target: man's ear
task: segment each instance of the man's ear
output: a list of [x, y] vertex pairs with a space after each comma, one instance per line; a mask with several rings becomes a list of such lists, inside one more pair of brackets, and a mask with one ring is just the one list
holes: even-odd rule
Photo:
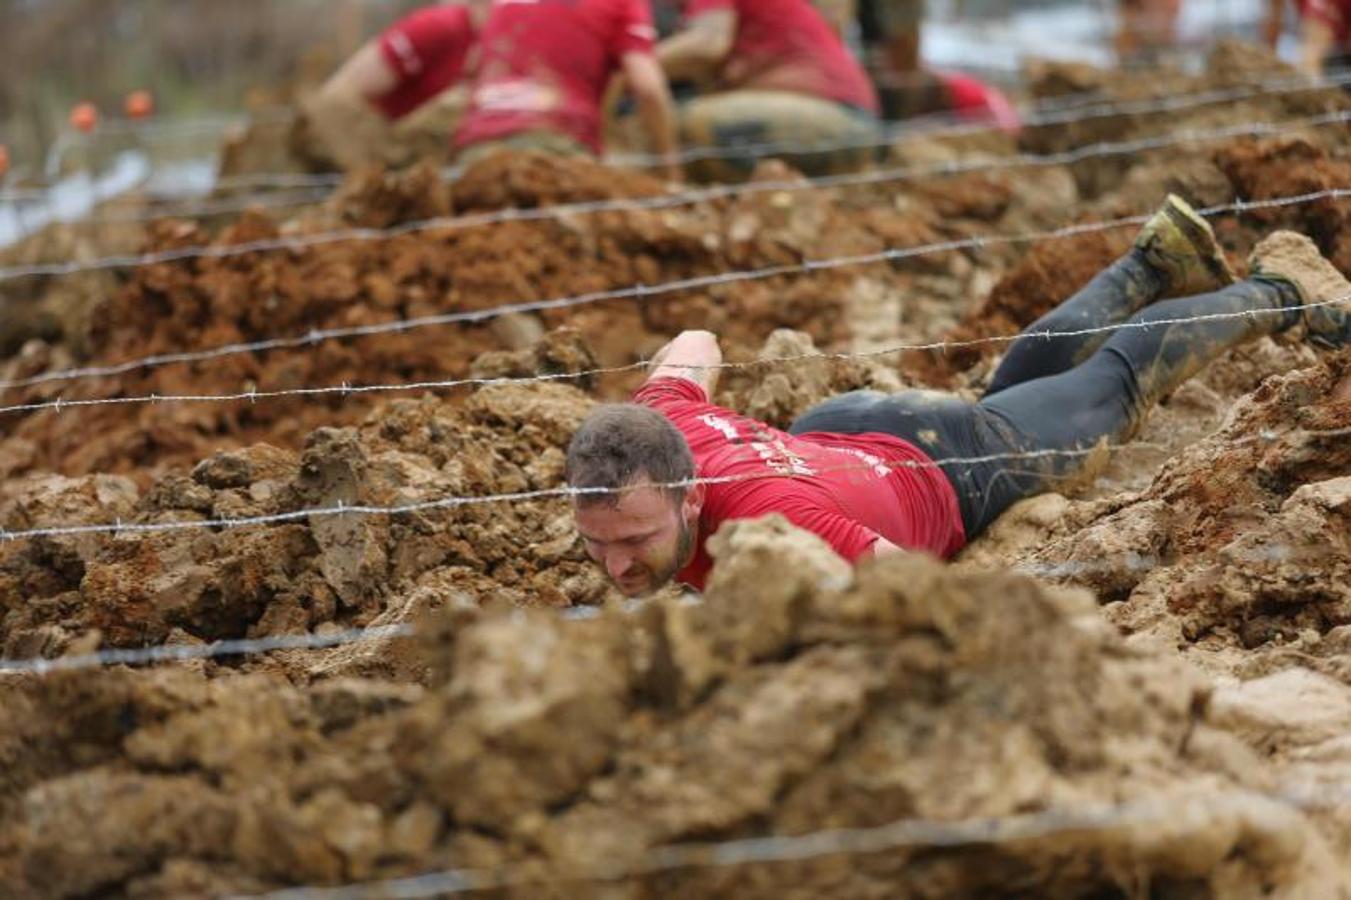
[[698, 519], [702, 509], [706, 495], [704, 483], [695, 483], [686, 490], [682, 503], [682, 514], [686, 520], [692, 523]]

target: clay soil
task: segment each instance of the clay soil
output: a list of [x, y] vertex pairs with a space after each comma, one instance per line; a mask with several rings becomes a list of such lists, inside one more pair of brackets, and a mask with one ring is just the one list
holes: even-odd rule
[[[1319, 351], [1293, 337], [1259, 341], [1218, 360], [1160, 405], [1134, 442], [1103, 461], [1095, 479], [1018, 505], [951, 564], [904, 557], [852, 570], [818, 541], [774, 519], [731, 526], [715, 537], [716, 573], [701, 604], [670, 596], [627, 607], [586, 559], [562, 500], [460, 505], [381, 516], [319, 515], [248, 527], [55, 536], [0, 542], [0, 655], [14, 659], [407, 624], [413, 632], [339, 647], [0, 678], [0, 895], [48, 898], [225, 896], [471, 870], [418, 896], [464, 887], [512, 897], [776, 897], [1351, 898], [1351, 353]], [[577, 374], [640, 362], [683, 327], [718, 331], [731, 361], [718, 400], [778, 425], [841, 389], [932, 386], [970, 395], [986, 382], [1002, 345], [755, 365], [756, 359], [1010, 335], [1065, 298], [1130, 245], [1132, 227], [1033, 244], [1002, 244], [600, 302], [474, 324], [452, 324], [8, 388], [0, 404], [551, 374], [557, 381], [245, 401], [108, 405], [5, 413], [0, 439], [0, 528], [189, 522], [357, 504], [383, 505], [556, 488], [569, 435], [596, 401], [623, 397], [639, 374]], [[1202, 206], [1351, 186], [1351, 136], [1343, 125], [1192, 144], [1056, 167], [1013, 168], [828, 191], [773, 188], [690, 205], [421, 229], [386, 240], [353, 240], [4, 285], [3, 303], [29, 339], [0, 363], [2, 381], [162, 354], [962, 239], [1010, 234], [1147, 213], [1171, 190]], [[427, 168], [357, 173], [324, 205], [291, 218], [257, 211], [224, 221], [167, 220], [111, 235], [53, 231], [6, 253], [6, 263], [258, 240], [589, 200], [660, 197], [668, 188], [644, 175], [525, 154], [488, 158], [447, 186]], [[1104, 118], [1024, 134], [899, 141], [894, 165], [1032, 152], [1347, 109], [1346, 94], [1323, 89], [1172, 112]], [[1255, 51], [1220, 50], [1205, 75], [1129, 79], [1066, 67], [1036, 73], [1036, 93], [1093, 90], [1108, 100], [1191, 92], [1284, 72]], [[1342, 199], [1214, 218], [1235, 269], [1258, 239], [1281, 227], [1304, 232], [1351, 275], [1351, 204]], [[745, 859], [707, 844], [894, 824], [816, 846], [740, 844]], [[797, 177], [772, 160], [756, 172], [760, 183]]]

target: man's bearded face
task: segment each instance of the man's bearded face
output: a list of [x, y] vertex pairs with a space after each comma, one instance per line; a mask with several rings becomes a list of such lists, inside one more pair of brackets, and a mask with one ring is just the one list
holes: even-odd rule
[[653, 592], [668, 582], [691, 558], [694, 548], [698, 515], [698, 499], [691, 490], [678, 500], [665, 490], [641, 485], [618, 494], [618, 502], [596, 501], [573, 505], [576, 525], [584, 540], [588, 555], [600, 565], [610, 579], [625, 596], [636, 597]]

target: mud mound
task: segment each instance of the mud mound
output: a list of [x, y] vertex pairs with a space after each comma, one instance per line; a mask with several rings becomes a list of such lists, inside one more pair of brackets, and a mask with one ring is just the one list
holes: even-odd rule
[[[1217, 45], [1202, 73], [1191, 75], [1168, 69], [1152, 70], [1147, 77], [1125, 75], [1078, 64], [1041, 64], [1030, 69], [1030, 89], [1035, 97], [1054, 97], [1072, 93], [1127, 107], [1125, 112], [1059, 121], [1027, 127], [1018, 139], [1022, 149], [1040, 153], [1057, 152], [1097, 142], [1126, 140], [1176, 132], [1180, 126], [1209, 127], [1224, 122], [1256, 121], [1266, 117], [1308, 116], [1347, 108], [1348, 100], [1337, 86], [1265, 93], [1251, 89], [1261, 82], [1295, 84], [1303, 76], [1264, 48], [1227, 42]], [[1113, 190], [1136, 161], [1126, 156], [1082, 161], [1070, 167], [1084, 196], [1091, 197]], [[1151, 103], [1183, 95], [1197, 95], [1234, 88], [1237, 98], [1223, 103], [1204, 103], [1179, 109], [1167, 103], [1151, 107]]]
[[[424, 576], [455, 576], [463, 592], [491, 594], [526, 605], [594, 602], [607, 594], [601, 578], [586, 562], [571, 530], [566, 504], [555, 501], [505, 506], [475, 505], [389, 517], [323, 516], [261, 528], [39, 539], [0, 546], [0, 595], [9, 598], [0, 630], [5, 655], [56, 654], [83, 634], [113, 646], [306, 632], [322, 625], [366, 625], [388, 610], [391, 598], [416, 586]], [[276, 515], [293, 510], [358, 504], [396, 506], [427, 499], [553, 488], [562, 478], [562, 448], [592, 402], [573, 387], [541, 385], [486, 388], [461, 405], [426, 399], [394, 402], [356, 428], [321, 428], [310, 435], [301, 454], [265, 445], [216, 453], [185, 475], [166, 475], [141, 494], [131, 481], [106, 476], [42, 477], [7, 485], [0, 520], [10, 531], [73, 521], [147, 523]], [[417, 612], [400, 606], [398, 616]]]
[[[886, 852], [757, 865], [692, 865], [610, 886], [614, 896], [1015, 896], [1078, 897], [1148, 882], [1154, 890], [1227, 897], [1240, 884], [1261, 884], [1278, 897], [1334, 881], [1327, 844], [1301, 812], [1261, 795], [1278, 787], [1260, 760], [1210, 722], [1204, 684], [1172, 662], [1128, 652], [1095, 618], [1092, 599], [1011, 576], [958, 574], [921, 559], [894, 559], [852, 574], [820, 541], [770, 520], [732, 526], [715, 539], [719, 568], [704, 606], [658, 603], [637, 616], [610, 613], [595, 621], [566, 622], [549, 615], [459, 614], [433, 629], [446, 636], [426, 645], [446, 677], [425, 689], [398, 689], [350, 679], [302, 689], [261, 674], [206, 681], [187, 671], [75, 673], [5, 689], [4, 872], [10, 892], [46, 898], [117, 892], [156, 898], [202, 883], [217, 891], [397, 876], [436, 867], [489, 868], [514, 863], [513, 878], [548, 879], [560, 896], [587, 887], [558, 881], [642, 865], [650, 851], [668, 844], [868, 826], [917, 817], [945, 821], [1057, 811], [1090, 824], [1028, 832], [992, 826], [956, 843], [915, 837]], [[1132, 802], [1118, 820], [1098, 812], [1124, 796]], [[792, 576], [766, 582], [770, 568]]]
[[[544, 299], [578, 295], [743, 269], [796, 264], [815, 255], [875, 254], [896, 227], [897, 214], [860, 219], [828, 193], [769, 193], [663, 211], [629, 210], [465, 228], [427, 228], [380, 241], [338, 242], [219, 258], [208, 257], [136, 268], [120, 291], [101, 296], [92, 311], [91, 363], [111, 363], [165, 353]], [[334, 396], [261, 402], [108, 406], [84, 409], [79, 416], [55, 413], [11, 414], [1, 454], [7, 476], [37, 471], [133, 473], [143, 485], [170, 466], [187, 467], [215, 449], [265, 441], [297, 450], [314, 427], [359, 423], [372, 406], [371, 396]], [[454, 378], [466, 375], [471, 361], [482, 350], [517, 349], [540, 328], [496, 325], [445, 326], [248, 354], [70, 383], [56, 382], [3, 392], [4, 403], [124, 396], [227, 393]], [[642, 175], [619, 175], [594, 163], [508, 153], [482, 162], [447, 194], [427, 167], [393, 175], [356, 173], [321, 212], [281, 226], [260, 212], [246, 214], [214, 236], [193, 222], [167, 219], [150, 228], [150, 251], [199, 246], [221, 247], [362, 225], [383, 227], [467, 209], [652, 195], [662, 188]], [[545, 314], [544, 324], [567, 323], [589, 338], [602, 365], [630, 364], [686, 326], [713, 327], [734, 346], [757, 347], [776, 326], [804, 329], [826, 345], [839, 345], [851, 334], [845, 287], [857, 272], [821, 272], [592, 304]], [[0, 378], [22, 378], [71, 364], [70, 348], [35, 347], [0, 366]], [[884, 284], [901, 277], [884, 265], [871, 269]], [[621, 379], [608, 389], [618, 394], [632, 383]], [[84, 438], [93, 430], [104, 438], [92, 444]], [[911, 236], [933, 235], [909, 225]]]
[[648, 197], [663, 193], [664, 189], [660, 181], [636, 171], [603, 167], [581, 158], [561, 158], [544, 153], [525, 151], [494, 154], [471, 165], [452, 187], [456, 209], [467, 211], [495, 210], [508, 207], [531, 208], [549, 205], [626, 197]]
[[[1228, 648], [1263, 648], [1278, 654], [1299, 647], [1308, 665], [1341, 652], [1338, 631], [1351, 623], [1351, 583], [1347, 481], [1351, 471], [1351, 403], [1332, 397], [1332, 389], [1351, 369], [1351, 359], [1345, 353], [1326, 364], [1269, 380], [1232, 410], [1226, 427], [1173, 459], [1144, 493], [1065, 512], [1051, 527], [1056, 536], [1034, 553], [1004, 557], [1091, 587], [1104, 600], [1119, 601], [1108, 609], [1111, 620], [1146, 639], [1218, 651]], [[1208, 662], [1229, 669], [1252, 664], [1253, 658], [1220, 654]]]
[[[306, 883], [339, 884], [468, 867], [478, 873], [443, 882], [524, 897], [1322, 897], [1349, 892], [1351, 758], [1351, 487], [1351, 360], [1284, 339], [1259, 341], [1220, 359], [1166, 400], [1096, 482], [1016, 507], [954, 567], [898, 557], [853, 571], [815, 541], [772, 521], [735, 525], [714, 540], [720, 562], [703, 603], [669, 597], [624, 607], [583, 553], [564, 500], [464, 503], [463, 498], [557, 488], [567, 439], [596, 398], [622, 397], [642, 372], [401, 396], [359, 393], [241, 403], [112, 405], [10, 416], [0, 436], [0, 530], [118, 522], [145, 526], [225, 520], [235, 526], [0, 540], [0, 656], [29, 658], [397, 625], [412, 631], [328, 649], [212, 657], [166, 667], [0, 676], [0, 895], [49, 897], [234, 895]], [[1168, 190], [1205, 206], [1347, 186], [1348, 131], [1322, 128], [1045, 167], [1010, 168], [826, 190], [794, 190], [795, 172], [770, 160], [756, 171], [757, 192], [663, 209], [619, 209], [465, 227], [443, 222], [379, 241], [353, 240], [167, 263], [75, 282], [70, 316], [0, 364], [0, 379], [232, 343], [866, 254], [936, 242], [1016, 234], [1150, 212]], [[1123, 252], [1133, 227], [1057, 242], [1003, 243], [759, 280], [738, 280], [496, 321], [321, 343], [5, 392], [0, 403], [559, 375], [637, 363], [685, 326], [718, 331], [729, 363], [717, 401], [782, 425], [825, 396], [860, 387], [892, 391], [921, 377], [973, 392], [994, 360], [984, 352], [896, 363], [888, 345], [1011, 335]], [[165, 220], [149, 228], [149, 249], [231, 245], [550, 204], [667, 196], [661, 182], [582, 161], [510, 153], [482, 161], [449, 186], [433, 168], [355, 172], [325, 205], [285, 222], [256, 211], [227, 223]], [[1047, 150], [1347, 108], [1342, 92], [1321, 90], [1028, 131], [1023, 148]], [[1223, 50], [1203, 76], [1049, 71], [1044, 91], [1097, 90], [1104, 100], [1143, 99], [1246, 83], [1272, 61]], [[1308, 233], [1346, 269], [1347, 204], [1321, 202], [1218, 218], [1217, 232], [1234, 262], [1278, 226]], [[927, 139], [892, 148], [904, 164], [966, 163], [1010, 150], [995, 140]], [[16, 262], [99, 254], [58, 235]], [[15, 282], [43, 310], [55, 280]]]

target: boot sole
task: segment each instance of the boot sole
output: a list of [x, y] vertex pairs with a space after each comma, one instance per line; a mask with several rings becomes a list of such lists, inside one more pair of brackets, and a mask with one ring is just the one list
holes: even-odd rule
[[1216, 242], [1209, 224], [1187, 205], [1170, 195], [1164, 207], [1165, 214], [1169, 221], [1178, 228], [1197, 251], [1197, 255], [1211, 276], [1222, 285], [1229, 285], [1238, 282], [1237, 277], [1228, 264]]

